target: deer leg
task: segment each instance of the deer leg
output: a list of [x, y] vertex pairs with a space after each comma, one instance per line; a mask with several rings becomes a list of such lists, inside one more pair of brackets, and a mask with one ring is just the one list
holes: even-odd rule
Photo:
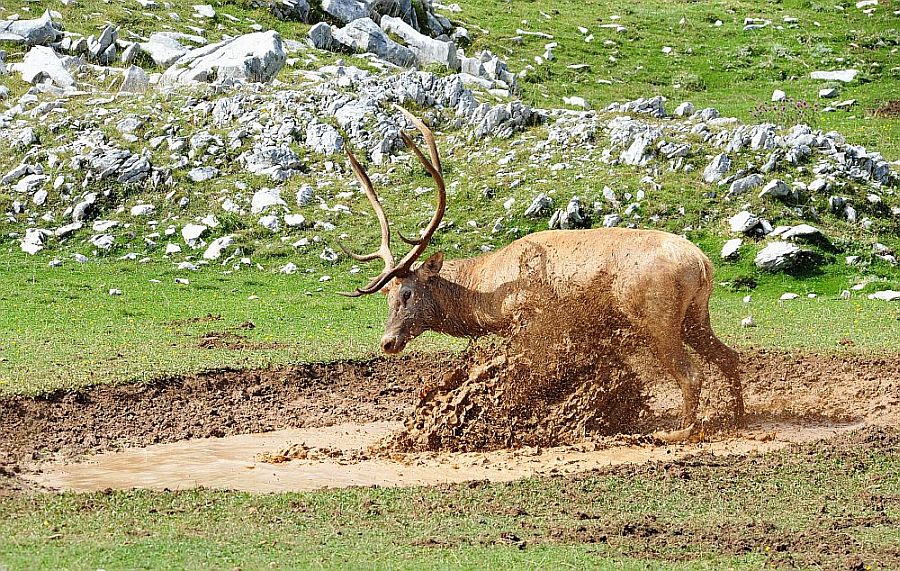
[[710, 325], [708, 312], [697, 311], [693, 306], [685, 325], [684, 330], [686, 341], [706, 362], [716, 365], [726, 377], [732, 401], [734, 423], [739, 426], [743, 424], [745, 412], [740, 374], [740, 359], [737, 352], [723, 343], [715, 334]]
[[680, 339], [657, 339], [657, 355], [663, 367], [677, 382], [682, 391], [683, 399], [683, 427], [687, 429], [695, 426], [698, 404], [703, 381], [703, 376], [693, 365]]

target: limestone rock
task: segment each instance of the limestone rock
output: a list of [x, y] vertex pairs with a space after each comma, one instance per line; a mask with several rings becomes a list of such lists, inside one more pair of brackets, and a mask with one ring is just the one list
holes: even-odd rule
[[777, 271], [789, 269], [795, 266], [800, 259], [802, 251], [799, 247], [788, 242], [778, 241], [770, 244], [761, 250], [757, 255], [754, 262], [758, 268], [770, 271]]
[[402, 67], [414, 67], [416, 63], [416, 56], [410, 49], [391, 40], [379, 26], [367, 16], [352, 21], [342, 28], [333, 32], [333, 39], [356, 50], [372, 53], [384, 60]]
[[188, 84], [236, 79], [243, 81], [264, 83], [272, 80], [285, 63], [286, 57], [280, 35], [275, 31], [248, 34], [192, 50], [177, 60], [160, 78], [160, 83], [164, 85]]

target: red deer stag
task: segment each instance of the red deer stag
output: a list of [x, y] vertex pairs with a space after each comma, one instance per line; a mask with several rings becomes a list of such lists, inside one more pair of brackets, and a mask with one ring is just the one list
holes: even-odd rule
[[703, 374], [693, 365], [684, 344], [691, 346], [706, 362], [716, 364], [726, 376], [733, 399], [735, 420], [740, 423], [743, 413], [738, 353], [721, 342], [711, 328], [708, 304], [712, 289], [712, 267], [708, 258], [691, 242], [674, 234], [651, 230], [611, 228], [536, 232], [519, 239], [497, 251], [469, 259], [445, 260], [440, 251], [414, 267], [416, 260], [424, 253], [445, 212], [446, 194], [437, 147], [431, 129], [400, 106], [396, 106], [422, 134], [430, 152], [430, 162], [406, 132], [401, 131], [402, 138], [434, 180], [437, 191], [437, 210], [419, 239], [400, 238], [413, 247], [397, 264], [390, 250], [389, 223], [368, 176], [348, 147], [347, 153], [353, 171], [368, 198], [381, 226], [381, 244], [372, 254], [357, 255], [340, 243], [342, 249], [355, 260], [365, 262], [382, 259], [386, 269], [362, 288], [342, 295], [361, 296], [383, 291], [388, 297], [389, 315], [381, 343], [384, 353], [399, 354], [410, 340], [428, 330], [459, 337], [476, 337], [489, 334], [508, 335], [512, 330], [517, 311], [531, 291], [547, 283], [559, 299], [603, 281], [620, 312], [649, 336], [650, 343], [663, 368], [677, 380], [683, 395], [683, 430], [671, 433], [673, 439], [687, 438], [694, 427]]

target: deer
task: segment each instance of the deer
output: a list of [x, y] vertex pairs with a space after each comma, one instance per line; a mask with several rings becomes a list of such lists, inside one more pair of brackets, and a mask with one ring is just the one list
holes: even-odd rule
[[417, 239], [399, 237], [412, 247], [397, 263], [391, 251], [391, 227], [370, 179], [348, 145], [345, 149], [352, 171], [364, 191], [380, 225], [381, 245], [371, 254], [356, 254], [340, 241], [339, 246], [350, 257], [358, 262], [384, 261], [384, 270], [365, 285], [341, 295], [357, 297], [381, 292], [387, 296], [388, 316], [380, 346], [385, 354], [401, 353], [410, 341], [426, 331], [466, 338], [511, 334], [519, 307], [524, 303], [539, 281], [555, 291], [559, 300], [602, 282], [624, 316], [647, 333], [650, 347], [665, 372], [677, 382], [683, 397], [682, 429], [657, 433], [664, 441], [688, 440], [695, 432], [700, 394], [704, 378], [685, 348], [690, 347], [709, 365], [715, 365], [724, 373], [731, 396], [734, 423], [742, 424], [744, 413], [738, 353], [720, 340], [711, 327], [709, 310], [713, 269], [710, 259], [695, 245], [679, 235], [650, 229], [608, 228], [538, 231], [515, 240], [502, 248], [473, 258], [446, 260], [440, 251], [418, 263], [443, 219], [447, 204], [441, 161], [432, 131], [419, 119], [398, 104], [394, 106], [421, 134], [429, 150], [430, 161], [405, 130], [399, 131], [403, 140], [433, 180], [437, 190], [436, 211]]

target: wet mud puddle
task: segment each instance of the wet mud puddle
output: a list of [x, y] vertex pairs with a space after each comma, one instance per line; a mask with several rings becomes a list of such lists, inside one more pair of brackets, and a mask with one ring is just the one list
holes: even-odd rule
[[569, 474], [615, 465], [677, 459], [699, 453], [720, 455], [770, 452], [791, 444], [827, 438], [859, 428], [862, 424], [826, 425], [757, 424], [728, 437], [718, 437], [715, 441], [673, 445], [635, 444], [626, 440], [548, 448], [527, 448], [489, 452], [455, 453], [409, 453], [372, 456], [365, 451], [401, 427], [399, 422], [373, 422], [364, 424], [345, 423], [323, 428], [295, 429], [227, 437], [189, 440], [90, 456], [77, 463], [44, 464], [24, 477], [37, 484], [58, 490], [93, 491], [112, 489], [133, 489], [178, 490], [199, 487], [257, 492], [299, 491], [358, 486], [407, 486], [462, 482], [474, 480], [509, 481], [536, 475]]

